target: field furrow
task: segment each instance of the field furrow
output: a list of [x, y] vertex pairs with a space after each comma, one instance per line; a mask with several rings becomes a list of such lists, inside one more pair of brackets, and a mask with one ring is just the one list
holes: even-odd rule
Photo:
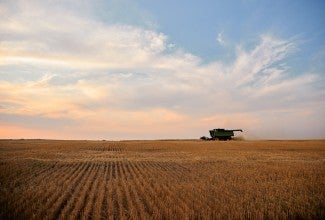
[[[140, 198], [143, 198], [144, 203], [143, 203], [146, 208], [146, 212], [151, 216], [159, 210], [159, 207], [157, 203], [159, 202], [156, 198], [156, 194], [155, 190], [152, 186], [152, 184], [147, 180], [151, 177], [149, 177], [146, 171], [146, 167], [141, 164], [144, 162], [134, 163], [133, 169], [136, 174], [138, 177], [137, 182], [140, 189]], [[143, 170], [140, 169], [145, 169]]]
[[80, 219], [86, 216], [83, 214], [89, 210], [85, 210], [86, 204], [87, 206], [89, 196], [89, 192], [92, 188], [93, 185], [95, 181], [95, 178], [98, 172], [98, 167], [96, 163], [92, 162], [92, 168], [89, 172], [89, 174], [86, 179], [85, 179], [82, 181], [84, 185], [82, 187], [79, 191], [80, 193], [77, 199], [77, 201], [75, 205], [73, 210], [68, 214], [73, 218]]
[[134, 184], [134, 180], [132, 179], [131, 178], [130, 174], [126, 168], [127, 162], [125, 161], [124, 160], [121, 164], [122, 174], [123, 172], [123, 178], [121, 182], [122, 184], [122, 190], [124, 199], [126, 200], [126, 204], [129, 215], [131, 217], [134, 219], [139, 219], [138, 210], [132, 197], [130, 191], [130, 185], [132, 185]]
[[43, 179], [41, 183], [39, 183], [39, 187], [46, 188], [43, 193], [42, 190], [38, 190], [35, 194], [34, 198], [32, 200], [36, 204], [38, 204], [43, 207], [43, 209], [39, 209], [34, 211], [33, 213], [37, 213], [36, 216], [41, 215], [40, 213], [42, 213], [52, 207], [52, 204], [55, 199], [60, 195], [65, 188], [64, 183], [68, 181], [70, 185], [71, 183], [71, 177], [73, 177], [74, 172], [76, 172], [79, 168], [78, 164], [71, 164], [71, 165], [63, 167], [54, 171], [53, 176], [46, 178]]
[[124, 189], [128, 194], [128, 199], [130, 204], [132, 204], [132, 211], [131, 216], [132, 216], [136, 219], [144, 219], [145, 214], [145, 209], [143, 203], [140, 198], [138, 193], [139, 189], [139, 187], [137, 183], [138, 180], [134, 173], [134, 170], [132, 169], [129, 161], [128, 161], [123, 164], [124, 166], [123, 168], [128, 175], [126, 180], [124, 183]]
[[[51, 169], [48, 169], [47, 172], [41, 172], [43, 173], [37, 175], [34, 179], [30, 179], [29, 185], [33, 186], [33, 188], [28, 189], [26, 193], [20, 196], [18, 201], [16, 201], [20, 204], [19, 206], [18, 213], [23, 213], [22, 209], [23, 210], [28, 211], [23, 215], [27, 216], [35, 214], [35, 212], [40, 212], [41, 210], [39, 207], [43, 199], [46, 199], [46, 197], [43, 197], [45, 193], [47, 195], [53, 192], [53, 185], [47, 186], [47, 185], [53, 177], [59, 177], [63, 175], [65, 171], [69, 169], [67, 166], [59, 166]], [[33, 207], [29, 205], [32, 200]], [[47, 190], [42, 190], [40, 189], [45, 189]]]
[[143, 186], [142, 180], [142, 176], [140, 176], [135, 167], [136, 166], [135, 163], [130, 163], [128, 167], [129, 167], [130, 173], [133, 178], [133, 182], [131, 188], [131, 192], [134, 196], [134, 200], [136, 200], [136, 205], [137, 203], [138, 208], [137, 210], [141, 211], [140, 215], [142, 216], [141, 218], [145, 216], [147, 217], [149, 214], [150, 209], [149, 206], [149, 200], [150, 202], [148, 195], [145, 190]]
[[129, 218], [129, 215], [127, 202], [125, 197], [123, 193], [122, 187], [122, 182], [124, 178], [121, 168], [121, 161], [117, 161], [116, 164], [117, 173], [117, 177], [118, 177], [114, 183], [115, 184], [116, 198], [118, 210], [118, 218], [123, 219]]
[[91, 206], [91, 210], [89, 214], [90, 218], [95, 219], [105, 218], [106, 216], [105, 211], [104, 213], [105, 207], [103, 206], [106, 195], [105, 185], [106, 183], [107, 171], [105, 162], [102, 163], [100, 163], [99, 172], [97, 179], [97, 186], [95, 186], [96, 190], [94, 193], [93, 202], [92, 200]]
[[109, 219], [113, 219], [115, 215], [115, 205], [114, 188], [114, 184], [115, 179], [113, 176], [114, 171], [113, 168], [115, 166], [115, 162], [114, 161], [110, 161], [109, 163], [109, 167], [107, 177], [105, 186], [106, 196], [106, 208], [105, 212], [107, 216]]
[[101, 170], [101, 164], [96, 164], [95, 174], [91, 180], [91, 184], [88, 190], [87, 191], [86, 196], [84, 200], [85, 201], [84, 206], [79, 212], [78, 220], [79, 219], [87, 219], [93, 217], [91, 216], [91, 212], [93, 209], [93, 204], [95, 203], [98, 191], [98, 185], [100, 180]]
[[[58, 209], [57, 208], [53, 214], [53, 219], [55, 219], [60, 218], [60, 219], [69, 217], [72, 218], [76, 218], [76, 213], [77, 215], [80, 208], [80, 203], [84, 202], [81, 198], [82, 192], [82, 190], [85, 191], [85, 187], [86, 181], [90, 175], [91, 175], [94, 168], [94, 163], [90, 162], [86, 162], [86, 166], [84, 171], [80, 172], [80, 176], [78, 176], [78, 181], [76, 181], [71, 193], [66, 194]], [[72, 215], [72, 211], [73, 213], [75, 215]]]
[[63, 180], [61, 185], [59, 186], [63, 188], [58, 188], [56, 189], [54, 194], [49, 198], [45, 204], [45, 209], [43, 213], [39, 216], [57, 216], [59, 213], [65, 206], [68, 200], [67, 199], [73, 192], [76, 186], [79, 182], [83, 175], [86, 169], [87, 165], [86, 163], [76, 163], [77, 169], [70, 173], [69, 174], [68, 178]]

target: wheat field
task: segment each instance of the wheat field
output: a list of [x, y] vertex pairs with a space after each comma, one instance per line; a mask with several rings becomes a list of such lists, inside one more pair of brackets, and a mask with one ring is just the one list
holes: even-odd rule
[[202, 141], [188, 140], [154, 141], [70, 141], [41, 140], [0, 140], [0, 219], [268, 219], [286, 219], [290, 218], [313, 219], [325, 219], [325, 141]]

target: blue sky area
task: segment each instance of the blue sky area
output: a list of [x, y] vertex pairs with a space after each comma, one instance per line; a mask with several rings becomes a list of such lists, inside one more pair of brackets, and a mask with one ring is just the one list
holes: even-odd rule
[[45, 1], [5, 0], [0, 3], [0, 138], [119, 139], [194, 138], [207, 134], [208, 130], [215, 127], [242, 128], [246, 139], [298, 139], [325, 138], [325, 64], [325, 1], [257, 1], [253, 0], [229, 1], [157, 1], [143, 0]]
[[[170, 41], [187, 51], [197, 55], [203, 59], [203, 62], [210, 62], [216, 59], [221, 59], [225, 61], [231, 60], [234, 54], [230, 51], [239, 43], [243, 46], [249, 48], [253, 47], [257, 44], [259, 35], [264, 34], [271, 34], [276, 37], [296, 40], [299, 45], [299, 50], [295, 55], [297, 60], [292, 60], [292, 63], [305, 69], [317, 65], [320, 69], [323, 62], [319, 61], [313, 62], [316, 58], [310, 55], [316, 56], [324, 50], [325, 36], [325, 21], [324, 17], [325, 5], [325, 1], [261, 1], [249, 0], [235, 1], [231, 0], [227, 1], [174, 1], [170, 0], [162, 1], [155, 1], [143, 0], [130, 2], [123, 0], [121, 1], [110, 1], [99, 4], [101, 9], [99, 14], [103, 21], [109, 23], [114, 22], [153, 28], [168, 35]], [[225, 44], [220, 44], [217, 39], [219, 33]], [[118, 13], [106, 13], [112, 8], [116, 8]], [[302, 66], [301, 61], [308, 64]], [[296, 70], [302, 71], [300, 67]]]

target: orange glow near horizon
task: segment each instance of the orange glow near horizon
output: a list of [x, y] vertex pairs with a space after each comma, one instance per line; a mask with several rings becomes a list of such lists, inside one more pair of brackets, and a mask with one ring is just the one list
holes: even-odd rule
[[1, 134], [0, 138], [3, 139], [59, 139], [64, 138], [64, 136], [60, 137], [59, 135], [52, 134], [51, 132], [42, 130], [40, 129], [34, 129], [21, 127], [15, 126], [0, 126], [0, 134]]

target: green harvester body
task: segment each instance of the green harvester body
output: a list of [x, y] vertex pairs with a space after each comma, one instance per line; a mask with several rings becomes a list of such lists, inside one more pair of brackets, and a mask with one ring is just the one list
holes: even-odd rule
[[211, 139], [216, 140], [229, 140], [234, 136], [234, 132], [237, 131], [243, 132], [242, 131], [242, 129], [227, 130], [222, 128], [216, 128], [218, 129], [213, 129], [209, 131], [211, 138]]

